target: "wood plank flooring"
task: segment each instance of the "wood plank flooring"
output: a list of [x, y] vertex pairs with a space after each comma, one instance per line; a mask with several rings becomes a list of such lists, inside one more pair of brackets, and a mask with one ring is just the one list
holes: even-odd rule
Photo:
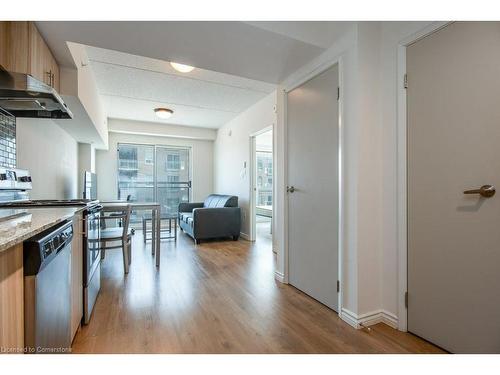
[[124, 277], [120, 250], [107, 252], [102, 269], [102, 287], [91, 322], [77, 333], [73, 345], [73, 353], [441, 353], [440, 349], [410, 334], [400, 332], [382, 324], [373, 326], [371, 333], [354, 329], [340, 319], [336, 313], [293, 287], [274, 281], [274, 256], [268, 242], [264, 240], [253, 243], [245, 241], [231, 241], [205, 242], [197, 246], [182, 232], [177, 243], [162, 240], [161, 268], [155, 269], [149, 243], [144, 247], [141, 232], [137, 231], [133, 239], [132, 262], [129, 274]]

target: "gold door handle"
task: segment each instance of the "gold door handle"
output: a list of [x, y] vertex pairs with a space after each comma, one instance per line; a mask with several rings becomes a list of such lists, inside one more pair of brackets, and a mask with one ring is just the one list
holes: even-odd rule
[[496, 191], [495, 187], [491, 185], [483, 185], [478, 189], [468, 190], [464, 191], [464, 194], [478, 194], [482, 196], [483, 197], [488, 198], [494, 196]]

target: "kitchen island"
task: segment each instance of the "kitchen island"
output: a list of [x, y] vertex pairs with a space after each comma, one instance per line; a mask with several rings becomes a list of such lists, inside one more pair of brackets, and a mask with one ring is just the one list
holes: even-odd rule
[[24, 286], [23, 263], [23, 242], [41, 232], [67, 220], [73, 220], [84, 207], [55, 207], [51, 208], [5, 209], [0, 209], [0, 342], [0, 353], [22, 353], [24, 349]]

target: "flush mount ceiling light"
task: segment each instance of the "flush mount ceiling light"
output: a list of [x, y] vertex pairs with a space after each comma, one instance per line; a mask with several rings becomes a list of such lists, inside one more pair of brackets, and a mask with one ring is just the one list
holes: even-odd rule
[[193, 68], [195, 67], [191, 66], [173, 62], [170, 62], [171, 66], [176, 70], [182, 73], [188, 73], [195, 69]]
[[155, 108], [154, 111], [157, 117], [161, 118], [162, 119], [167, 119], [171, 117], [173, 113], [174, 112], [170, 109], [166, 108]]

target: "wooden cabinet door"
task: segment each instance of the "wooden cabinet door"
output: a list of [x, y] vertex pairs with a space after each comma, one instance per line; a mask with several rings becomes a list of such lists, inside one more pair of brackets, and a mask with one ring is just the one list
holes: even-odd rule
[[7, 55], [8, 55], [7, 46], [7, 28], [8, 22], [6, 21], [0, 21], [0, 68], [2, 68], [6, 69]]
[[29, 46], [29, 61], [30, 65], [29, 70], [29, 74], [41, 81], [49, 85], [51, 84], [50, 70], [51, 66], [49, 58], [49, 52], [47, 45], [38, 31], [34, 23], [30, 21], [29, 28], [29, 37], [30, 41]]
[[60, 75], [59, 68], [57, 62], [50, 51], [50, 50], [47, 49], [49, 53], [47, 59], [48, 59], [49, 71], [51, 72], [52, 76], [52, 87], [54, 87], [58, 92], [59, 90]]
[[24, 287], [23, 264], [23, 244], [21, 243], [0, 253], [0, 347], [4, 350], [14, 353], [21, 353], [24, 346]]
[[75, 215], [73, 219], [73, 235], [72, 246], [71, 269], [71, 338], [73, 339], [80, 325], [83, 314], [83, 236], [83, 217], [81, 212]]
[[55, 59], [43, 38], [36, 27], [35, 22], [29, 22], [29, 29], [30, 47], [29, 60], [30, 66], [29, 73], [36, 78], [45, 83], [53, 87], [58, 91], [59, 89], [59, 67]]
[[24, 21], [2, 21], [0, 27], [0, 65], [5, 69], [13, 72], [26, 73], [28, 72], [29, 48], [29, 39], [28, 22]]

